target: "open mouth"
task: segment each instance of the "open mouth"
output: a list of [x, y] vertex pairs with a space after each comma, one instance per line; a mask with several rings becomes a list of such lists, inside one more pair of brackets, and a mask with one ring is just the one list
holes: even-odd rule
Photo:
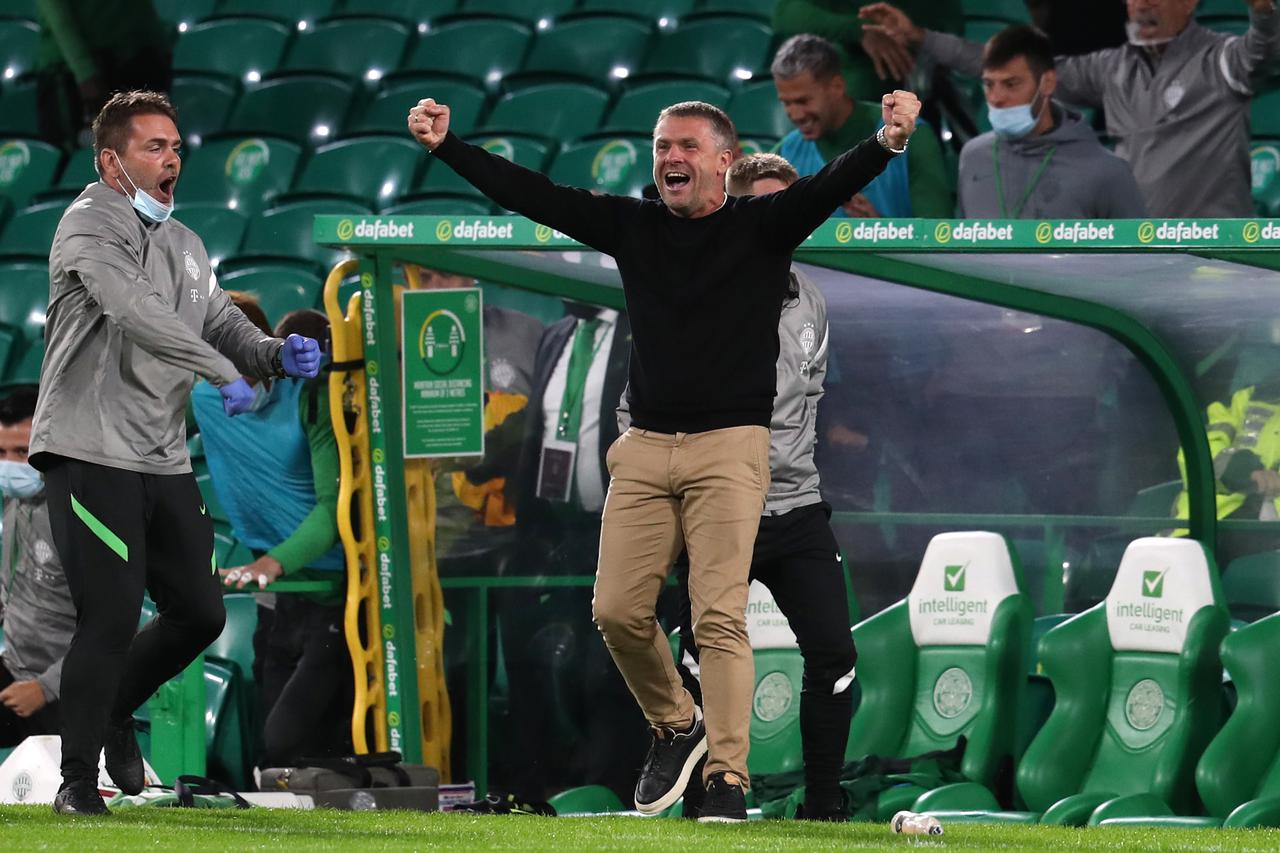
[[691, 178], [689, 174], [681, 171], [672, 170], [665, 173], [663, 177], [663, 182], [666, 189], [671, 190], [678, 190], [684, 187], [690, 182]]
[[173, 192], [178, 178], [174, 176], [162, 180], [157, 186], [159, 193], [163, 196], [163, 200], [167, 203], [171, 202], [173, 197]]

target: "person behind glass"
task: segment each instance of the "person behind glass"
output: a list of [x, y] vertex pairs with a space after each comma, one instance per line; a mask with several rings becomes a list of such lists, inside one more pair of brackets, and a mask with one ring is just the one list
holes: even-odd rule
[[[593, 574], [598, 557], [602, 511], [609, 478], [604, 456], [618, 436], [614, 405], [625, 384], [631, 337], [626, 313], [566, 301], [566, 317], [546, 327], [537, 348], [518, 472], [508, 489], [516, 510], [515, 554], [503, 571], [515, 575], [580, 576]], [[510, 712], [513, 747], [499, 774], [504, 786], [537, 799], [565, 783], [605, 784], [625, 798], [644, 753], [644, 739], [630, 735], [645, 726], [590, 619], [590, 592], [583, 588], [545, 588], [502, 591], [496, 599], [502, 645], [511, 685]], [[621, 719], [636, 722], [634, 730], [618, 724]]]
[[[662, 200], [658, 202], [568, 188], [470, 144], [449, 132], [449, 108], [427, 97], [411, 108], [407, 121], [411, 134], [439, 159], [497, 203], [567, 235], [616, 260], [633, 332], [628, 381], [633, 426], [608, 450], [609, 487], [604, 510], [592, 613], [611, 654], [651, 726], [652, 742], [633, 795], [638, 811], [655, 815], [680, 798], [698, 760], [708, 755], [703, 774], [708, 793], [699, 821], [744, 821], [753, 665], [745, 619], [751, 551], [768, 487], [769, 424], [776, 381], [777, 328], [792, 252], [842, 203], [882, 172], [893, 156], [905, 153], [919, 114], [919, 98], [901, 90], [882, 96], [883, 129], [782, 192], [736, 200], [725, 194], [724, 177], [738, 147], [736, 126], [722, 109], [697, 100], [672, 105], [659, 112], [653, 136], [654, 175]], [[656, 616], [659, 594], [683, 543], [691, 554], [690, 587], [702, 662], [704, 712], [683, 685]]]
[[0, 554], [0, 608], [4, 643], [0, 661], [0, 748], [15, 746], [28, 736], [57, 734], [60, 730], [59, 696], [63, 661], [75, 629], [75, 609], [58, 556], [53, 547], [45, 488], [40, 473], [28, 464], [28, 447], [38, 391], [34, 385], [16, 388], [0, 401], [0, 491], [4, 497], [3, 550]]
[[1105, 149], [1082, 117], [1053, 101], [1058, 79], [1049, 38], [1027, 25], [1013, 25], [993, 35], [984, 47], [982, 78], [992, 130], [968, 141], [960, 153], [958, 187], [958, 216], [968, 218], [1033, 218], [1037, 219], [1116, 218], [1141, 218], [1147, 214], [1129, 164]]
[[[828, 350], [826, 303], [821, 291], [801, 270], [791, 268], [792, 287], [785, 295], [780, 319], [777, 388], [770, 427], [770, 485], [753, 550], [750, 577], [768, 588], [793, 630], [804, 661], [800, 714], [806, 797], [797, 815], [814, 820], [845, 820], [846, 814], [839, 780], [852, 714], [852, 687], [856, 651], [851, 634], [844, 573], [834, 532], [829, 522], [831, 508], [822, 498], [814, 455], [818, 403], [822, 397]], [[727, 173], [727, 190], [732, 196], [761, 196], [787, 188], [800, 177], [786, 159], [774, 154], [755, 154], [736, 160]], [[676, 566], [681, 583], [681, 659], [688, 652], [696, 662], [699, 657], [688, 594], [688, 555], [682, 555]], [[695, 816], [704, 790], [692, 783], [685, 791], [685, 816]], [[624, 424], [629, 418], [625, 397], [618, 416]]]
[[[299, 335], [282, 340], [262, 334], [221, 290], [200, 237], [170, 217], [182, 163], [176, 111], [165, 96], [150, 91], [121, 92], [109, 99], [93, 123], [95, 165], [100, 176], [71, 203], [58, 225], [50, 254], [50, 293], [40, 394], [32, 428], [30, 463], [45, 475], [52, 534], [77, 610], [76, 632], [64, 661], [62, 683], [62, 784], [53, 806], [59, 814], [106, 814], [97, 786], [100, 751], [110, 778], [126, 793], [139, 793], [146, 781], [132, 714], [163, 683], [178, 674], [221, 633], [225, 619], [220, 586], [211, 570], [214, 530], [191, 469], [184, 426], [185, 405], [197, 376], [217, 386], [225, 416], [238, 415], [252, 407], [255, 392], [242, 377], [313, 377], [320, 366], [317, 342]], [[137, 628], [145, 589], [159, 612], [140, 632]]]
[[[337, 443], [330, 416], [327, 374], [311, 380], [285, 378], [254, 383], [253, 408], [235, 420], [218, 417], [217, 391], [204, 382], [191, 395], [215, 492], [239, 541], [256, 557], [250, 564], [218, 571], [225, 587], [262, 590], [280, 578], [334, 580], [344, 578], [345, 557], [338, 539], [337, 517], [339, 469]], [[334, 593], [278, 593], [255, 634], [255, 675], [262, 689], [264, 758], [269, 766], [294, 766], [305, 757], [348, 754], [354, 678], [344, 633], [345, 584], [339, 583]], [[318, 341], [328, 340], [328, 319], [319, 312], [305, 309], [288, 313], [275, 328], [276, 335], [299, 334]], [[267, 320], [250, 297], [236, 294], [247, 305], [245, 314]]]

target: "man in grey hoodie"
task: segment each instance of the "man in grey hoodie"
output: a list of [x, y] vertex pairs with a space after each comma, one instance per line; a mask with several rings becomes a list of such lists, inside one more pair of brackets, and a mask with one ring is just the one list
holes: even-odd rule
[[1129, 165], [1105, 149], [1079, 115], [1052, 103], [1057, 81], [1051, 44], [1046, 36], [1027, 25], [1012, 25], [991, 38], [984, 49], [982, 78], [992, 130], [967, 142], [960, 155], [958, 187], [958, 216], [972, 218], [1034, 218], [1038, 219], [1139, 218], [1147, 213]]
[[[1197, 0], [1127, 0], [1129, 43], [1079, 56], [1057, 58], [1057, 95], [1063, 102], [1105, 110], [1108, 135], [1116, 140], [1116, 153], [1130, 164], [1151, 217], [1247, 217], [1253, 215], [1249, 152], [1249, 118], [1254, 79], [1280, 51], [1280, 15], [1273, 0], [1239, 0], [1250, 11], [1248, 32], [1240, 36], [1205, 29], [1193, 20]], [[981, 72], [983, 44], [923, 29], [890, 3], [878, 2], [859, 9], [865, 29], [890, 35], [940, 64], [973, 76]]]
[[[284, 341], [262, 334], [218, 285], [201, 239], [170, 216], [182, 159], [176, 112], [163, 94], [137, 91], [118, 93], [107, 102], [93, 123], [95, 165], [102, 180], [89, 185], [64, 212], [50, 250], [50, 295], [40, 393], [31, 431], [30, 464], [44, 474], [52, 536], [76, 609], [76, 629], [63, 664], [61, 691], [63, 783], [53, 805], [59, 814], [106, 814], [97, 786], [99, 751], [112, 780], [126, 793], [140, 793], [145, 781], [131, 715], [162, 683], [182, 671], [222, 631], [225, 615], [213, 559], [213, 526], [192, 473], [184, 428], [185, 407], [197, 374], [218, 387], [228, 416], [252, 409], [256, 395], [242, 376], [314, 378], [321, 358], [316, 341], [294, 334]], [[137, 632], [144, 588], [157, 604], [158, 616]]]

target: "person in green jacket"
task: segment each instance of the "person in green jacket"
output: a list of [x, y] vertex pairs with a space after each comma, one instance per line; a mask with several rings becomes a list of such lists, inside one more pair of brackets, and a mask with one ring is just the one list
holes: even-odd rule
[[172, 81], [172, 63], [175, 32], [157, 13], [151, 0], [37, 0], [36, 7], [40, 30], [36, 65], [37, 77], [38, 128], [41, 136], [54, 144], [66, 147], [85, 147], [93, 141], [88, 131], [93, 119], [112, 92], [140, 89], [167, 93]]

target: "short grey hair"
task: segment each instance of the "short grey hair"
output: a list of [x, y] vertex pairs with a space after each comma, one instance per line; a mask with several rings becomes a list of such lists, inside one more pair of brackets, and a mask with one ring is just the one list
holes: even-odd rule
[[734, 123], [725, 111], [711, 104], [700, 101], [687, 101], [671, 105], [662, 110], [658, 117], [658, 123], [668, 117], [697, 117], [706, 120], [709, 124], [720, 148], [736, 152], [738, 148], [738, 135]]
[[769, 69], [776, 79], [793, 79], [807, 72], [811, 74], [815, 80], [827, 80], [842, 73], [841, 54], [834, 44], [822, 37], [811, 34], [799, 34], [786, 40], [778, 50]]

